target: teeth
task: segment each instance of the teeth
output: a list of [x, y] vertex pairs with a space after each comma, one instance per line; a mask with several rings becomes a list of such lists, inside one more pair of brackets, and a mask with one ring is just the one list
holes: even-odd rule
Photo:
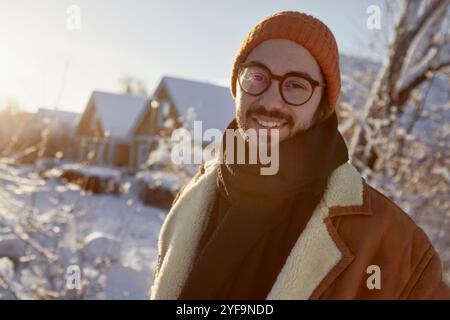
[[258, 119], [255, 120], [260, 124], [260, 125], [271, 128], [280, 126], [284, 123], [280, 122], [269, 122]]

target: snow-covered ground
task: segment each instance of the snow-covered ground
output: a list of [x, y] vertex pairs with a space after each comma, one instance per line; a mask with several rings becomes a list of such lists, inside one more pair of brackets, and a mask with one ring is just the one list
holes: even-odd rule
[[[92, 195], [71, 184], [65, 185], [57, 179], [44, 180], [38, 176], [32, 166], [14, 167], [7, 164], [0, 164], [0, 258], [0, 298], [38, 299], [45, 298], [118, 299], [147, 299], [149, 289], [152, 283], [152, 274], [157, 258], [157, 238], [166, 212], [160, 209], [143, 205], [137, 197], [133, 181], [128, 181], [128, 191], [119, 195]], [[81, 272], [81, 290], [68, 290], [68, 276], [73, 274], [69, 266], [79, 267]]]

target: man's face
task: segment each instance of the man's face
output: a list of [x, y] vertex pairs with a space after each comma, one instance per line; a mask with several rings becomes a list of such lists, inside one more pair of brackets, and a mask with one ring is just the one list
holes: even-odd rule
[[[290, 105], [284, 101], [279, 90], [279, 82], [273, 78], [271, 86], [264, 92], [256, 97], [243, 91], [238, 83], [236, 83], [236, 116], [239, 127], [244, 130], [253, 129], [268, 129], [270, 134], [271, 130], [279, 130], [279, 136], [281, 142], [299, 132], [304, 131], [314, 125], [317, 117], [316, 113], [322, 97], [323, 91], [323, 87], [316, 87], [309, 101], [302, 105], [298, 106]], [[292, 41], [281, 39], [271, 39], [263, 42], [253, 49], [248, 56], [245, 63], [252, 62], [256, 62], [264, 64], [269, 69], [272, 74], [280, 76], [284, 75], [290, 72], [307, 73], [313, 79], [320, 82], [324, 81], [318, 64], [309, 51], [302, 46]], [[276, 127], [273, 126], [275, 122]]]

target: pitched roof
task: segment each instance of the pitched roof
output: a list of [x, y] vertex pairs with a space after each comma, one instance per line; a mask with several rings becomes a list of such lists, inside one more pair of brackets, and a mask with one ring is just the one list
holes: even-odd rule
[[165, 76], [162, 80], [158, 88], [155, 92], [156, 95], [161, 86], [165, 86], [169, 93], [181, 117], [186, 120], [190, 107], [195, 110], [195, 120], [201, 120], [203, 130], [211, 128], [215, 128], [223, 131], [234, 117], [235, 112], [234, 101], [228, 88], [209, 83], [188, 80]]
[[41, 121], [45, 121], [46, 118], [51, 118], [56, 120], [59, 122], [64, 122], [70, 129], [74, 129], [77, 125], [80, 118], [80, 114], [76, 112], [72, 112], [63, 110], [50, 109], [46, 108], [39, 108], [36, 114], [37, 118]]
[[91, 100], [95, 105], [96, 111], [103, 129], [105, 132], [109, 132], [110, 136], [117, 137], [125, 137], [129, 135], [135, 122], [146, 106], [146, 99], [145, 97], [128, 94], [119, 94], [96, 91], [94, 91], [91, 96]]

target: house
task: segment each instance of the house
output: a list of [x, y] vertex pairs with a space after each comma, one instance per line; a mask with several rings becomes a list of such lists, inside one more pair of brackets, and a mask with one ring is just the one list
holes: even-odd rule
[[118, 166], [126, 166], [132, 171], [138, 170], [147, 160], [150, 153], [157, 145], [158, 139], [163, 136], [169, 136], [174, 129], [193, 121], [202, 121], [202, 131], [213, 128], [223, 131], [234, 117], [234, 102], [228, 88], [213, 84], [165, 76], [161, 80], [150, 99], [128, 94], [117, 94], [95, 91], [92, 94], [76, 130], [79, 145], [78, 160], [99, 164]]
[[132, 163], [134, 163], [133, 157], [135, 153], [133, 149], [133, 133], [134, 125], [147, 104], [145, 97], [128, 94], [119, 94], [96, 91], [93, 91], [76, 129], [78, 152], [77, 160], [81, 162], [87, 162], [104, 165], [108, 165], [133, 168]]
[[79, 119], [81, 115], [79, 113], [55, 109], [39, 108], [36, 113], [33, 125], [36, 130], [38, 135], [42, 137], [43, 130], [48, 130], [48, 136], [46, 139], [45, 147], [41, 155], [45, 157], [53, 157], [57, 156], [69, 159], [76, 159], [76, 148], [74, 144], [76, 126], [77, 126]]
[[208, 83], [165, 76], [160, 82], [142, 113], [137, 119], [133, 133], [135, 137], [134, 141], [136, 154], [134, 158], [136, 162], [133, 166], [138, 167], [145, 162], [152, 147], [148, 142], [151, 138], [170, 135], [173, 129], [179, 127], [183, 124], [188, 126], [192, 125], [191, 121], [202, 121], [202, 131], [214, 128], [223, 132], [234, 117], [235, 111], [234, 103], [229, 88]]
[[49, 123], [51, 124], [52, 129], [66, 131], [70, 134], [75, 133], [75, 130], [79, 121], [80, 115], [79, 113], [62, 110], [54, 109], [43, 108], [39, 108], [36, 113], [36, 117], [39, 124], [43, 125]]

